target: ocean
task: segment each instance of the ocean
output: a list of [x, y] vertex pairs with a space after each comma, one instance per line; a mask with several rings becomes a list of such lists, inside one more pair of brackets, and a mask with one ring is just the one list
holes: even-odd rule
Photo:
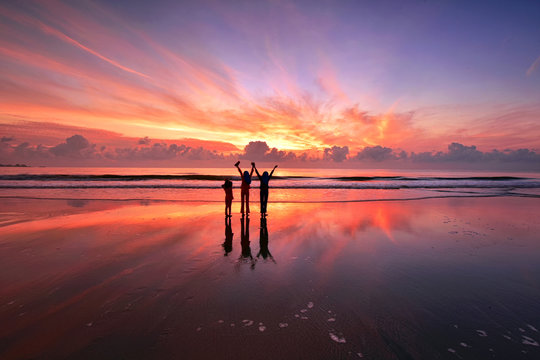
[[[513, 173], [400, 170], [362, 169], [306, 169], [278, 168], [270, 184], [272, 191], [270, 201], [293, 202], [357, 201], [382, 199], [403, 199], [420, 197], [463, 196], [529, 196], [536, 197], [540, 195], [540, 173]], [[110, 199], [135, 200], [139, 199], [179, 201], [222, 201], [221, 185], [225, 179], [231, 179], [236, 190], [240, 185], [240, 177], [235, 168], [99, 168], [55, 167], [31, 167], [27, 168], [0, 168], [0, 197], [28, 196], [27, 197]], [[257, 190], [259, 183], [254, 172], [252, 188]]]

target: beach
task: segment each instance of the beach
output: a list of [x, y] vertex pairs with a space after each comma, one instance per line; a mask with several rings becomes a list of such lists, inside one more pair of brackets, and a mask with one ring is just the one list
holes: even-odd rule
[[399, 359], [468, 359], [491, 358], [533, 359], [540, 357], [540, 256], [538, 198], [518, 196], [440, 195], [395, 198], [383, 190], [373, 190], [366, 201], [358, 200], [358, 190], [339, 189], [333, 198], [309, 197], [310, 202], [300, 202], [297, 189], [271, 190], [268, 217], [260, 219], [257, 189], [252, 189], [252, 214], [243, 220], [235, 198], [229, 232], [224, 214], [223, 193], [211, 188], [202, 198], [166, 199], [100, 199], [64, 192], [69, 198], [31, 196], [2, 190], [0, 249], [3, 258], [0, 264], [0, 357], [4, 359], [85, 359], [106, 358], [167, 359], [250, 358], [339, 359], [344, 358]]
[[24, 0], [0, 1], [0, 360], [364, 360], [540, 360], [540, 1], [297, 1], [293, 0], [187, 1]]

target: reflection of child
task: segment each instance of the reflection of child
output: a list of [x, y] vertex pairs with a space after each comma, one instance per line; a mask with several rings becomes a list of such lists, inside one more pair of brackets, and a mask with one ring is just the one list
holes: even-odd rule
[[228, 256], [228, 254], [232, 251], [232, 247], [233, 235], [231, 224], [231, 217], [226, 215], [225, 220], [225, 240], [223, 244], [222, 245], [225, 251], [224, 256]]
[[225, 192], [225, 215], [231, 216], [231, 206], [233, 198], [232, 183], [229, 179], [226, 179], [223, 185], [222, 186]]

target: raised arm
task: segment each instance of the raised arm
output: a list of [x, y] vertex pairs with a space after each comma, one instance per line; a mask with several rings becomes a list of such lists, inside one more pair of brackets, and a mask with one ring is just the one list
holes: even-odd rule
[[251, 169], [250, 175], [251, 177], [253, 173], [255, 168], [255, 164], [253, 162], [252, 164], [252, 168]]
[[258, 171], [254, 163], [253, 168], [254, 168], [257, 175], [259, 179], [260, 180], [261, 180], [261, 176]]
[[241, 178], [242, 176], [242, 172], [237, 162], [235, 165], [235, 166], [238, 170], [240, 174]]
[[269, 176], [269, 178], [271, 178], [275, 170], [278, 166], [279, 165], [275, 165]]

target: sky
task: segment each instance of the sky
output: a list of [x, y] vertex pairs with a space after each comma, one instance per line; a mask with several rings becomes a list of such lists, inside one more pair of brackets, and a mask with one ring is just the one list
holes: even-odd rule
[[88, 164], [114, 163], [151, 164], [153, 160], [177, 164], [190, 160], [228, 161], [235, 158], [296, 162], [315, 161], [360, 164], [367, 161], [466, 162], [524, 162], [539, 167], [540, 151], [540, 2], [531, 1], [227, 1], [47, 1], [0, 2], [0, 163], [61, 164], [84, 161]]

